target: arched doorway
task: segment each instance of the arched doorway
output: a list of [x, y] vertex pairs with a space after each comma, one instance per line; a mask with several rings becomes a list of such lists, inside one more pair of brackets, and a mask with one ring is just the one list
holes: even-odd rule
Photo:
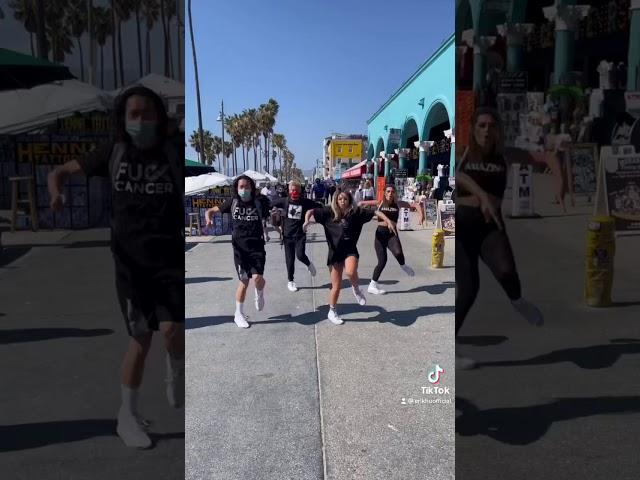
[[415, 142], [419, 142], [419, 135], [418, 126], [414, 118], [408, 118], [406, 121], [402, 130], [402, 138], [400, 146], [402, 148], [409, 148], [410, 152], [408, 156], [406, 165], [408, 171], [407, 176], [411, 178], [416, 176], [418, 171], [419, 148], [415, 146]]
[[425, 122], [422, 138], [429, 141], [433, 141], [434, 143], [429, 152], [427, 159], [427, 171], [432, 175], [437, 175], [437, 168], [438, 164], [444, 165], [443, 171], [448, 176], [450, 162], [451, 148], [450, 140], [445, 135], [445, 131], [451, 129], [448, 112], [445, 106], [440, 102], [436, 102], [431, 106]]

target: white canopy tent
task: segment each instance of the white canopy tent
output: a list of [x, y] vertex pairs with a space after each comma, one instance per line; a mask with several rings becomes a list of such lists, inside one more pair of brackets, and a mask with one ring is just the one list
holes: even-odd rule
[[185, 98], [185, 87], [183, 83], [164, 76], [159, 74], [151, 73], [122, 88], [112, 91], [112, 95], [116, 96], [134, 85], [142, 85], [152, 90], [161, 96], [168, 99], [175, 98]]
[[251, 178], [257, 183], [263, 183], [268, 181], [272, 181], [265, 174], [257, 172], [253, 170], [248, 170], [244, 172], [240, 175], [245, 175], [250, 177]]
[[28, 89], [9, 90], [0, 92], [0, 134], [17, 134], [32, 131], [50, 124], [60, 118], [72, 115], [77, 112], [84, 113], [95, 111], [106, 111], [112, 108], [113, 98], [111, 94], [86, 83], [76, 80], [65, 80], [41, 85]]
[[192, 177], [185, 177], [185, 195], [192, 195], [205, 192], [210, 189], [222, 186], [229, 186], [233, 184], [233, 179], [222, 174], [217, 172], [213, 173], [209, 173]]

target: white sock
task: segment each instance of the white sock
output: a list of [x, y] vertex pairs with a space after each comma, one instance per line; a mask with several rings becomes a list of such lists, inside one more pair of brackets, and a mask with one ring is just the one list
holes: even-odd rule
[[336, 311], [335, 310], [336, 306], [334, 305], [329, 305], [330, 310]]
[[236, 313], [241, 313], [239, 314], [244, 315], [243, 308], [243, 302], [236, 301]]
[[121, 392], [122, 402], [121, 409], [132, 415], [137, 415], [137, 407], [139, 388], [131, 388], [125, 385], [121, 385]]

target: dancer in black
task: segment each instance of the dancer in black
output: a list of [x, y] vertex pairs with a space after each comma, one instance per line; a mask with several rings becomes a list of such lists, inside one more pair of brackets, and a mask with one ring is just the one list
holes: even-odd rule
[[[502, 133], [498, 115], [494, 110], [486, 108], [478, 108], [473, 116], [470, 146], [465, 152], [457, 168], [456, 181], [458, 192], [456, 218], [456, 337], [479, 291], [479, 278], [478, 261], [480, 257], [489, 268], [506, 293], [515, 309], [533, 325], [543, 325], [543, 316], [536, 306], [521, 297], [521, 287], [511, 246], [503, 223], [501, 207], [507, 180], [507, 165], [501, 153], [501, 141]], [[469, 359], [458, 357], [457, 363], [460, 368], [470, 368], [474, 363]]]
[[332, 287], [329, 296], [329, 308], [328, 319], [335, 324], [340, 324], [344, 323], [336, 311], [336, 304], [339, 296], [343, 271], [351, 283], [354, 296], [360, 305], [366, 305], [366, 299], [359, 287], [359, 279], [357, 271], [359, 255], [357, 248], [357, 244], [363, 225], [375, 217], [384, 222], [391, 232], [397, 233], [395, 224], [382, 212], [354, 206], [353, 196], [348, 192], [336, 192], [329, 207], [315, 209], [307, 212], [303, 227], [306, 232], [310, 223], [319, 223], [323, 225], [328, 246], [328, 257], [327, 264], [330, 270]]
[[[377, 283], [387, 261], [387, 248], [391, 251], [394, 256], [405, 273], [410, 276], [414, 276], [415, 272], [412, 268], [405, 264], [405, 258], [400, 240], [397, 232], [393, 233], [386, 227], [385, 222], [379, 220], [379, 224], [375, 234], [375, 241], [374, 246], [378, 261], [368, 288], [368, 292], [376, 295], [385, 294], [385, 290], [381, 289]], [[400, 208], [411, 208], [407, 202], [396, 200], [396, 193], [395, 186], [391, 185], [387, 185], [385, 189], [384, 199], [378, 206], [377, 210], [383, 213], [395, 224], [397, 224]], [[360, 202], [360, 205], [376, 205], [376, 200]]]
[[232, 243], [235, 268], [238, 274], [239, 284], [236, 293], [236, 308], [234, 316], [234, 321], [239, 328], [249, 328], [248, 317], [244, 312], [243, 307], [250, 279], [253, 279], [255, 287], [255, 306], [257, 311], [261, 311], [264, 307], [264, 289], [266, 282], [263, 276], [266, 257], [264, 232], [262, 220], [268, 216], [270, 208], [268, 198], [258, 194], [254, 180], [246, 175], [241, 175], [235, 179], [233, 186], [234, 196], [219, 207], [208, 209], [205, 214], [207, 225], [212, 225], [212, 218], [215, 213], [232, 213]]
[[163, 332], [167, 355], [167, 394], [170, 404], [177, 408], [184, 404], [184, 267], [183, 178], [183, 151], [176, 151], [176, 141], [168, 135], [168, 118], [163, 100], [151, 90], [139, 86], [128, 89], [117, 98], [114, 111], [115, 137], [83, 158], [65, 163], [51, 172], [48, 179], [51, 209], [60, 212], [65, 202], [61, 187], [70, 175], [82, 173], [89, 177], [96, 176], [110, 177], [112, 190], [111, 250], [114, 258], [117, 296], [130, 338], [122, 366], [121, 403], [117, 421], [117, 433], [128, 447], [147, 448], [153, 445], [146, 431], [147, 424], [138, 413], [138, 395], [154, 330]]
[[288, 289], [293, 292], [298, 290], [294, 280], [295, 264], [296, 257], [305, 265], [312, 276], [316, 276], [316, 269], [305, 253], [306, 239], [306, 234], [303, 228], [304, 219], [307, 211], [316, 208], [322, 208], [322, 205], [311, 200], [302, 197], [302, 188], [300, 182], [292, 180], [289, 184], [289, 198], [281, 198], [273, 201], [272, 206], [275, 209], [282, 209], [286, 212], [283, 217], [283, 222], [284, 236], [283, 241], [288, 278]]

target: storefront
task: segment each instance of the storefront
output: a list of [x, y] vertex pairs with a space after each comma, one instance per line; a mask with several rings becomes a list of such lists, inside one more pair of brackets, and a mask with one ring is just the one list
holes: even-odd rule
[[386, 182], [395, 183], [401, 187], [413, 179], [425, 180], [425, 175], [433, 176], [436, 172], [439, 164], [444, 165], [445, 176], [453, 175], [455, 164], [454, 138], [451, 134], [455, 125], [455, 80], [452, 66], [455, 56], [455, 39], [452, 34], [378, 110], [367, 122], [369, 143], [364, 176], [368, 175], [375, 180], [374, 186], [379, 192]]

